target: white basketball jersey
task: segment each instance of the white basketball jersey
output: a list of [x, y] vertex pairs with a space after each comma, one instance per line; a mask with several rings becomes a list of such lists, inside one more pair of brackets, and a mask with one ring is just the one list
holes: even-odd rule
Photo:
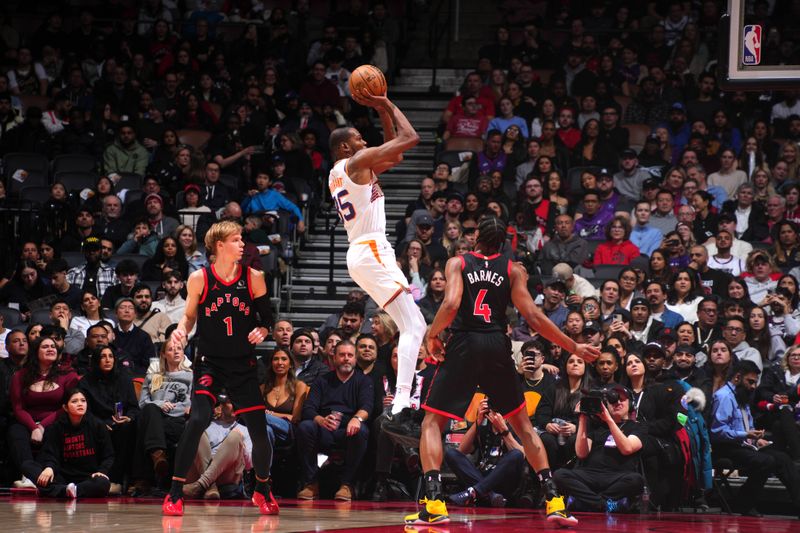
[[340, 217], [343, 221], [348, 234], [348, 241], [352, 242], [365, 234], [378, 233], [386, 234], [386, 221], [384, 203], [384, 195], [379, 185], [377, 177], [373, 175], [372, 181], [364, 185], [357, 184], [351, 180], [345, 171], [348, 159], [343, 159], [336, 163], [329, 173], [329, 189], [338, 211]]

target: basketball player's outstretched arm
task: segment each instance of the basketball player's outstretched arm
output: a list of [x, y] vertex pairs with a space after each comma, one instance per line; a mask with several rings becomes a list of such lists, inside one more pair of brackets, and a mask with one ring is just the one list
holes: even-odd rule
[[445, 289], [445, 293], [443, 301], [428, 332], [427, 344], [428, 350], [431, 356], [440, 361], [444, 361], [444, 347], [442, 342], [439, 338], [439, 334], [447, 328], [455, 318], [459, 308], [463, 293], [463, 281], [461, 271], [462, 266], [461, 258], [455, 257], [448, 260], [445, 269], [445, 274], [447, 281]]
[[[359, 183], [364, 179], [363, 183], [367, 183], [372, 177], [370, 171], [378, 175], [401, 162], [405, 151], [417, 145], [420, 139], [418, 134], [403, 113], [386, 96], [374, 96], [363, 92], [358, 95], [357, 102], [381, 110], [379, 112], [385, 132], [396, 128], [396, 135], [380, 146], [374, 147], [369, 147], [359, 151], [348, 160], [347, 167], [350, 178]], [[393, 122], [394, 128], [387, 128], [383, 117], [383, 113]]]
[[178, 323], [177, 327], [173, 330], [170, 341], [174, 344], [178, 344], [182, 349], [186, 344], [188, 336], [188, 332], [192, 330], [197, 320], [197, 310], [203, 291], [205, 284], [205, 277], [202, 270], [197, 270], [189, 276], [187, 284], [187, 297], [184, 315]]
[[513, 263], [511, 273], [511, 298], [514, 305], [523, 316], [532, 330], [537, 332], [545, 338], [559, 345], [570, 354], [576, 354], [588, 363], [593, 362], [600, 354], [598, 349], [588, 344], [577, 343], [564, 334], [535, 304], [527, 288], [527, 274], [521, 266]]

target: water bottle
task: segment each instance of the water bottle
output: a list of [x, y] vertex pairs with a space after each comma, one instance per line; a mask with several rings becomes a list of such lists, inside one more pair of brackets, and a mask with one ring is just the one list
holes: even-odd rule
[[649, 512], [650, 500], [650, 496], [649, 487], [645, 483], [641, 497], [640, 513], [645, 514]]
[[291, 261], [293, 258], [293, 243], [291, 240], [287, 240], [285, 249], [284, 253], [284, 257], [287, 261]]
[[[564, 446], [566, 443], [566, 438], [563, 434], [559, 433], [557, 439], [559, 447], [560, 446]], [[564, 420], [559, 418], [555, 418], [554, 420], [553, 418], [553, 423], [557, 424], [561, 427], [565, 426], [568, 423]]]

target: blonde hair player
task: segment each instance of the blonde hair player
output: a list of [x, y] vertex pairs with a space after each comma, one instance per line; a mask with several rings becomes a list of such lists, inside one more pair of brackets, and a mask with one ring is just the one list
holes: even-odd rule
[[273, 320], [263, 273], [241, 265], [244, 248], [241, 225], [232, 221], [222, 221], [212, 225], [204, 237], [207, 250], [217, 258], [213, 264], [192, 273], [188, 278], [186, 306], [183, 316], [172, 334], [169, 342], [184, 349], [188, 334], [196, 324], [198, 341], [190, 415], [177, 448], [171, 488], [162, 505], [163, 515], [182, 516], [184, 511], [184, 485], [187, 473], [194, 460], [201, 436], [211, 421], [217, 399], [224, 388], [236, 408], [235, 414], [245, 420], [252, 443], [252, 461], [255, 472], [256, 486], [251, 500], [262, 515], [278, 515], [279, 507], [271, 493], [269, 471], [272, 458], [272, 448], [267, 431], [264, 400], [259, 387], [254, 347], [266, 339]]
[[410, 405], [410, 391], [418, 354], [426, 329], [426, 323], [411, 295], [407, 280], [397, 265], [394, 251], [386, 238], [386, 220], [383, 194], [377, 176], [402, 161], [404, 152], [418, 144], [419, 136], [403, 113], [385, 96], [375, 96], [362, 89], [352, 94], [357, 103], [374, 108], [378, 113], [384, 131], [384, 144], [369, 148], [359, 132], [353, 128], [338, 128], [330, 134], [330, 147], [335, 163], [330, 173], [328, 185], [339, 214], [346, 228], [350, 245], [347, 254], [348, 271], [352, 279], [390, 315], [399, 329], [397, 384], [391, 414], [396, 414]]

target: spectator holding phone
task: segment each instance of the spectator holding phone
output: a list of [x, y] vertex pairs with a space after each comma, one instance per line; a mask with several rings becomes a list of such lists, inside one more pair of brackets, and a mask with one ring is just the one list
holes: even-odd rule
[[[639, 423], [629, 419], [631, 396], [630, 391], [621, 385], [615, 385], [608, 389], [604, 389], [603, 400], [592, 407], [585, 396], [580, 411], [575, 442], [576, 455], [583, 463], [574, 469], [559, 469], [554, 474], [554, 480], [559, 489], [569, 497], [571, 510], [617, 512], [627, 510], [632, 500], [643, 492], [644, 478], [637, 472], [642, 441], [647, 430]], [[596, 426], [593, 430], [589, 428], [589, 416], [599, 420], [602, 424]]]
[[[507, 499], [514, 493], [521, 481], [525, 459], [523, 446], [510, 431], [508, 424], [502, 415], [491, 409], [488, 396], [483, 398], [478, 407], [476, 420], [467, 431], [457, 449], [449, 447], [445, 449], [445, 460], [461, 483], [468, 486], [465, 490], [449, 496], [448, 499], [452, 504], [461, 506], [472, 505], [480, 501], [486, 501], [493, 507], [504, 507]], [[476, 465], [468, 456], [477, 450]]]

